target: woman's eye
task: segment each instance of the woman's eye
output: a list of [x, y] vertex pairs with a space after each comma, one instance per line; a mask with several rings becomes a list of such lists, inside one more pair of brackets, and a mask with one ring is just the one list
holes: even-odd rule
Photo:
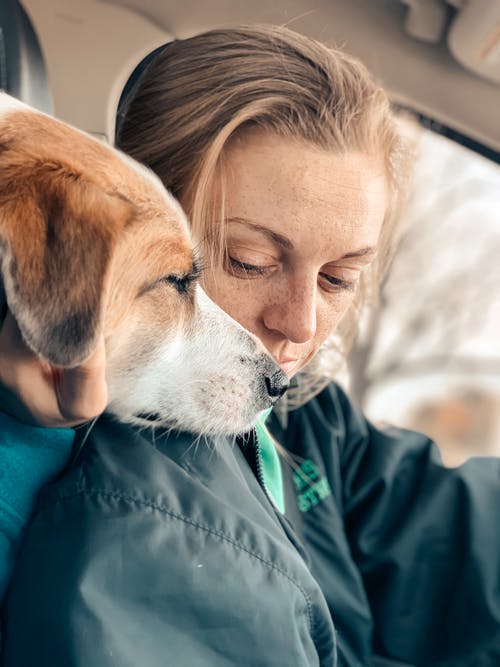
[[270, 266], [253, 264], [239, 260], [227, 254], [227, 264], [230, 271], [235, 274], [239, 275], [250, 276], [254, 276], [265, 275], [272, 267]]
[[352, 292], [355, 291], [358, 281], [359, 280], [345, 280], [329, 274], [321, 273], [320, 276], [326, 283], [329, 289], [333, 291], [339, 290], [343, 290]]

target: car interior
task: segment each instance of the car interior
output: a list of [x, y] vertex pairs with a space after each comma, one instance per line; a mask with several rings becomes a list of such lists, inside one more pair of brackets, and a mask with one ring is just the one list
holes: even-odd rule
[[[497, 160], [500, 149], [500, 125], [498, 118], [500, 95], [500, 3], [496, 0], [353, 0], [275, 0], [271, 3], [260, 0], [251, 2], [224, 0], [191, 0], [187, 2], [151, 0], [23, 0], [21, 8], [17, 0], [2, 0], [2, 20], [4, 35], [11, 31], [6, 21], [15, 24], [23, 56], [20, 67], [28, 62], [27, 53], [35, 42], [32, 32], [36, 32], [45, 61], [56, 115], [88, 131], [108, 137], [113, 137], [114, 115], [121, 91], [137, 63], [159, 44], [218, 26], [251, 23], [272, 23], [283, 24], [317, 39], [342, 47], [361, 59], [389, 91], [395, 103], [411, 110], [424, 122]], [[25, 96], [36, 78], [27, 67], [23, 72]], [[29, 57], [30, 67], [38, 67], [36, 57]], [[7, 46], [13, 35], [5, 38]]]
[[[0, 87], [29, 104], [70, 123], [112, 144], [119, 100], [138, 63], [161, 44], [216, 27], [240, 24], [271, 23], [283, 25], [348, 51], [361, 59], [387, 89], [394, 105], [414, 118], [418, 126], [424, 129], [420, 162], [420, 190], [413, 193], [413, 206], [408, 217], [421, 237], [425, 229], [421, 204], [416, 214], [415, 201], [420, 202], [419, 193], [435, 183], [453, 183], [457, 194], [450, 209], [450, 198], [427, 206], [443, 224], [448, 220], [457, 247], [465, 251], [468, 225], [473, 224], [472, 236], [479, 239], [477, 229], [483, 229], [482, 253], [500, 238], [498, 214], [500, 175], [500, 5], [500, 0], [274, 0], [270, 3], [262, 0], [109, 0], [0, 0]], [[442, 431], [451, 418], [450, 433], [458, 428], [454, 422], [467, 421], [467, 406], [456, 397], [474, 394], [472, 414], [477, 414], [477, 391], [486, 392], [493, 414], [500, 414], [500, 353], [495, 332], [493, 346], [479, 335], [478, 355], [484, 363], [461, 374], [437, 365], [431, 374], [438, 386], [454, 386], [453, 395], [439, 409], [427, 406], [402, 416], [400, 421], [432, 430], [432, 414]], [[500, 322], [498, 287], [490, 289], [484, 325], [489, 341]], [[394, 404], [381, 389], [391, 378], [383, 375], [373, 385], [380, 399], [373, 401], [373, 419], [384, 419], [386, 414], [375, 406]], [[467, 223], [456, 225], [457, 215], [467, 204], [465, 197], [479, 201], [482, 213], [469, 214]], [[409, 300], [406, 294], [394, 320], [401, 331]], [[500, 418], [492, 421], [490, 437], [499, 440]], [[415, 379], [415, 364], [407, 364], [406, 379]], [[379, 348], [373, 351], [375, 368], [381, 355]], [[428, 170], [432, 161], [440, 171], [437, 176]], [[369, 413], [370, 397], [360, 401]], [[392, 378], [392, 385], [397, 388], [402, 377]], [[458, 410], [460, 418], [449, 417]], [[419, 394], [414, 388], [407, 396]]]

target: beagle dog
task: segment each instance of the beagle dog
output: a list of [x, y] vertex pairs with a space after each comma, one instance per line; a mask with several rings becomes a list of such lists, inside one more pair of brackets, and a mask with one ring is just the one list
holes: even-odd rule
[[152, 172], [119, 151], [66, 124], [27, 106], [0, 92], [0, 313], [10, 309], [26, 343], [35, 353], [57, 367], [74, 367], [91, 353], [101, 332], [105, 336], [109, 393], [109, 411], [121, 420], [141, 425], [161, 425], [202, 434], [232, 434], [247, 430], [259, 412], [269, 407], [286, 390], [288, 379], [259, 342], [211, 301], [199, 285], [200, 267], [183, 210]]

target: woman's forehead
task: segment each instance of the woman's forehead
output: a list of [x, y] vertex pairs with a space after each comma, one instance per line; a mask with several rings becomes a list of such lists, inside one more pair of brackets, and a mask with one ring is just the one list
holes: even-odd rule
[[310, 199], [314, 205], [328, 199], [326, 195], [334, 189], [338, 192], [340, 200], [360, 191], [365, 192], [371, 189], [379, 190], [385, 187], [387, 178], [383, 156], [375, 156], [359, 151], [335, 152], [319, 148], [311, 144], [269, 133], [260, 132], [246, 135], [225, 149], [224, 166], [226, 180], [232, 187], [226, 191], [226, 196], [230, 196], [235, 187], [250, 192], [253, 186], [264, 196], [268, 193], [275, 197], [286, 195], [287, 199], [294, 197], [306, 202]]
[[227, 218], [245, 220], [273, 231], [301, 244], [313, 238], [330, 242], [334, 236], [357, 243], [365, 239], [364, 246], [376, 243], [388, 203], [387, 186], [382, 160], [358, 152], [339, 154], [321, 150], [307, 144], [266, 134], [254, 134], [232, 145], [225, 158], [225, 197]]

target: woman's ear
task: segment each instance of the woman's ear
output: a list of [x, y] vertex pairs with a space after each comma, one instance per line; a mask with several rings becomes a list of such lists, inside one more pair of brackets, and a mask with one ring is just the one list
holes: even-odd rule
[[46, 164], [29, 172], [5, 169], [0, 165], [0, 265], [7, 305], [17, 321], [25, 341], [32, 350], [53, 365], [71, 367], [83, 361], [92, 351], [101, 328], [103, 301], [108, 269], [117, 236], [134, 214], [134, 207], [128, 200], [116, 194], [106, 192], [60, 166]]

